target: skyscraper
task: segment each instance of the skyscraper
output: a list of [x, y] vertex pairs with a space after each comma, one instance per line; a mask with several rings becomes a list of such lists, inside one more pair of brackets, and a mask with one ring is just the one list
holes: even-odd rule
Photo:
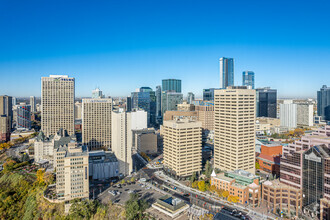
[[36, 112], [36, 105], [35, 96], [30, 96], [30, 100], [31, 112], [32, 113]]
[[112, 130], [111, 126], [112, 104], [112, 98], [97, 98], [93, 99], [82, 99], [82, 140], [83, 144], [87, 145], [89, 149], [98, 149], [101, 147], [111, 148], [111, 134]]
[[202, 128], [201, 130], [202, 123], [198, 121], [192, 121], [188, 119], [177, 120], [164, 121], [163, 126], [161, 127], [164, 139], [164, 163], [175, 175], [184, 177], [191, 176], [193, 173], [200, 172], [202, 167]]
[[293, 100], [284, 100], [283, 104], [280, 104], [280, 120], [281, 126], [286, 127], [290, 129], [296, 128], [297, 126], [297, 104], [295, 104], [294, 105]]
[[7, 121], [9, 130], [10, 131], [12, 127], [13, 114], [12, 107], [12, 98], [11, 96], [3, 95], [4, 96], [0, 96], [0, 115], [5, 115], [7, 117]]
[[17, 106], [17, 122], [16, 127], [18, 128], [31, 129], [31, 106], [29, 105], [23, 104], [19, 104], [21, 105]]
[[168, 111], [176, 110], [177, 109], [177, 105], [182, 103], [183, 99], [183, 95], [181, 93], [173, 92], [169, 92], [163, 91], [162, 94], [162, 105], [161, 103], [162, 110], [162, 114], [163, 116], [165, 112]]
[[254, 89], [255, 87], [255, 73], [252, 71], [243, 71], [242, 76], [242, 85], [244, 86], [248, 86], [248, 88]]
[[140, 110], [139, 109], [145, 110], [148, 114], [148, 126], [155, 126], [156, 124], [156, 96], [154, 91], [149, 87], [141, 87], [138, 92], [133, 92], [131, 93], [132, 105], [132, 109]]
[[41, 104], [42, 108], [41, 117], [41, 129], [46, 136], [55, 135], [58, 130], [62, 128], [67, 131], [69, 135], [74, 135], [74, 109], [75, 87], [75, 79], [66, 75], [51, 75], [48, 77], [42, 77], [41, 80], [42, 83], [41, 88]]
[[224, 57], [220, 58], [220, 88], [225, 89], [229, 86], [233, 86], [234, 84], [234, 59], [232, 58], [227, 58]]
[[161, 120], [161, 97], [162, 93], [161, 86], [157, 86], [156, 89], [156, 118], [158, 124]]
[[104, 98], [104, 95], [103, 95], [101, 90], [98, 88], [94, 89], [96, 90], [92, 90], [92, 97], [93, 99], [100, 98]]
[[172, 91], [172, 92], [174, 91], [178, 93], [181, 93], [181, 80], [177, 79], [163, 79], [162, 82], [162, 91]]
[[195, 95], [191, 92], [189, 92], [187, 96], [187, 102], [188, 104], [192, 104], [192, 103], [195, 99]]
[[265, 117], [276, 118], [277, 116], [277, 90], [275, 89], [270, 89], [270, 87], [266, 87], [262, 88], [257, 88], [256, 91], [257, 113], [257, 117]]
[[328, 87], [325, 85], [324, 84], [320, 90], [321, 91], [317, 91], [317, 114], [322, 117], [322, 120], [330, 121], [330, 87]]
[[229, 171], [240, 169], [253, 173], [255, 173], [255, 98], [256, 94], [255, 90], [248, 89], [244, 86], [233, 86], [226, 89], [219, 90], [215, 90], [214, 117], [214, 127], [215, 131], [214, 138], [214, 167], [222, 170]]

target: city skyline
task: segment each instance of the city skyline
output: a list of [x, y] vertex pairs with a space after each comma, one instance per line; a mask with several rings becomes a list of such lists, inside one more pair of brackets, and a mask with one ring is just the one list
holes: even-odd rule
[[[83, 1], [79, 4], [79, 10], [75, 10], [77, 5], [75, 1], [53, 3], [36, 1], [27, 3], [23, 2], [17, 8], [14, 2], [1, 3], [0, 13], [3, 18], [0, 22], [5, 35], [1, 35], [0, 70], [1, 78], [5, 85], [16, 85], [0, 87], [0, 93], [18, 97], [27, 96], [40, 96], [40, 78], [49, 75], [69, 75], [77, 79], [76, 97], [86, 97], [90, 95], [90, 91], [99, 85], [107, 96], [127, 96], [137, 88], [148, 86], [154, 89], [161, 84], [161, 79], [174, 78], [182, 80], [182, 93], [194, 92], [197, 98], [202, 96], [203, 88], [219, 88], [219, 57], [231, 57], [235, 59], [235, 85], [241, 85], [242, 79], [241, 73], [247, 69], [255, 72], [256, 87], [269, 87], [277, 89], [279, 97], [298, 98], [316, 97], [316, 91], [324, 84], [330, 84], [325, 80], [330, 71], [328, 63], [330, 44], [328, 40], [329, 30], [325, 28], [330, 15], [325, 11], [330, 4], [324, 0], [312, 5], [299, 2], [298, 7], [295, 1], [287, 2], [283, 8], [281, 2], [270, 5], [263, 2], [252, 4], [243, 1], [221, 2], [211, 1], [207, 4], [182, 1], [178, 3], [173, 1], [137, 3], [133, 2], [127, 7], [126, 3], [105, 1], [98, 4], [93, 4]], [[28, 95], [23, 88], [27, 85], [31, 87]], [[227, 8], [236, 10], [223, 10], [219, 13], [220, 8]], [[244, 11], [249, 11], [249, 16], [244, 16]], [[224, 24], [223, 19], [232, 21]], [[275, 11], [282, 16], [275, 16]], [[306, 32], [306, 26], [311, 30]]]

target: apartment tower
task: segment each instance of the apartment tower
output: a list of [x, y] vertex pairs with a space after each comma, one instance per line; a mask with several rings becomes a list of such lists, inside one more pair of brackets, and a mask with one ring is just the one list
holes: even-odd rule
[[83, 144], [87, 145], [90, 150], [94, 149], [98, 149], [101, 147], [106, 147], [107, 149], [111, 148], [111, 125], [112, 103], [112, 98], [97, 98], [95, 99], [82, 99], [82, 140]]
[[198, 121], [192, 121], [188, 119], [178, 120], [164, 121], [161, 127], [163, 136], [164, 160], [164, 164], [176, 175], [182, 177], [190, 176], [195, 172], [200, 172], [202, 168], [202, 123]]
[[215, 141], [214, 146], [214, 167], [222, 170], [229, 171], [240, 169], [253, 173], [255, 173], [255, 110], [256, 94], [255, 90], [249, 89], [245, 86], [234, 86], [221, 90], [215, 90], [214, 116], [214, 120], [215, 133], [214, 137]]
[[31, 112], [32, 113], [36, 112], [36, 103], [35, 96], [30, 96], [30, 100]]
[[46, 136], [55, 135], [60, 128], [67, 130], [68, 134], [70, 135], [74, 134], [74, 109], [75, 87], [75, 79], [66, 75], [51, 75], [48, 77], [42, 77], [41, 80], [42, 83], [41, 88], [41, 104], [42, 108], [41, 119], [41, 129]]

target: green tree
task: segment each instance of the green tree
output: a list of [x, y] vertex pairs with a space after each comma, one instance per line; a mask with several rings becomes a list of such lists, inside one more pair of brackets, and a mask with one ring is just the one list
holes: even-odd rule
[[139, 199], [139, 198], [138, 194], [132, 193], [131, 195], [130, 193], [130, 198], [125, 204], [126, 218], [127, 220], [144, 219], [144, 212], [148, 207], [148, 206], [147, 202], [143, 199]]
[[260, 169], [260, 164], [257, 162], [255, 162], [255, 167], [256, 169]]
[[93, 201], [89, 200], [85, 200], [75, 199], [71, 202], [70, 212], [69, 213], [68, 219], [72, 220], [77, 219], [90, 219], [96, 212], [99, 205], [97, 200]]
[[192, 183], [197, 180], [196, 172], [193, 172], [192, 177], [191, 175], [190, 182]]
[[205, 169], [205, 174], [209, 179], [212, 172], [212, 168], [210, 163], [208, 159], [206, 162]]

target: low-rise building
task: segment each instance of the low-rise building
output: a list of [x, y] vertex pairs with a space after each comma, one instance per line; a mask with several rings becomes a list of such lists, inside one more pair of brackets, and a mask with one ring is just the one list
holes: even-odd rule
[[94, 179], [101, 180], [108, 179], [119, 176], [119, 166], [118, 161], [116, 157], [113, 152], [109, 151], [97, 150], [99, 151], [91, 151], [88, 153], [89, 157], [89, 162], [88, 160], [89, 166], [89, 175], [91, 179], [96, 180]]
[[301, 190], [282, 183], [278, 180], [274, 180], [272, 181], [265, 181], [262, 185], [262, 203], [265, 204], [269, 211], [271, 211], [274, 213], [278, 212], [285, 211], [291, 215], [291, 212], [294, 212], [296, 216], [301, 211], [302, 207], [302, 201], [303, 195]]
[[198, 116], [196, 111], [166, 111], [163, 117], [163, 121], [174, 120], [177, 118], [188, 118], [193, 120], [194, 118], [196, 121]]
[[254, 207], [259, 206], [261, 194], [260, 177], [246, 171], [242, 170], [237, 170], [233, 171], [229, 171], [218, 174], [212, 173], [211, 178], [211, 185], [214, 185], [217, 189], [229, 192], [229, 196], [238, 197], [237, 202], [241, 204], [249, 204]]
[[147, 128], [149, 129], [133, 130], [132, 129], [133, 135], [133, 148], [134, 148], [140, 153], [142, 152], [148, 154], [156, 154], [158, 151], [158, 137], [154, 128]]
[[259, 155], [257, 155], [256, 159], [260, 167], [260, 169], [264, 171], [272, 174], [277, 176], [277, 178], [280, 174], [280, 159], [282, 155], [282, 145], [277, 143], [273, 143], [271, 144], [267, 144], [261, 145], [261, 151]]
[[155, 209], [165, 214], [173, 219], [177, 217], [189, 208], [189, 205], [184, 202], [181, 200], [180, 199], [171, 197], [171, 196], [166, 195], [156, 200], [157, 201], [151, 206]]
[[187, 103], [187, 101], [183, 101], [183, 102], [182, 104], [178, 104], [177, 106], [177, 110], [180, 111], [195, 111], [195, 106], [192, 104]]

